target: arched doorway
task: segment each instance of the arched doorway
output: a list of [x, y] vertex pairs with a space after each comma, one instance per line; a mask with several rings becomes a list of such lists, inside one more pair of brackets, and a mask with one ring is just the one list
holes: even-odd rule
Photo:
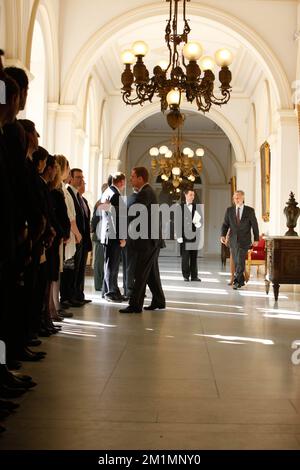
[[43, 34], [41, 25], [38, 19], [35, 21], [32, 39], [32, 44], [30, 64], [30, 69], [33, 79], [30, 83], [27, 101], [26, 112], [26, 116], [34, 122], [40, 135], [40, 144], [45, 146], [46, 115], [47, 91], [47, 74], [46, 55], [44, 35]]
[[[197, 195], [197, 202], [203, 204], [204, 223], [203, 232], [204, 245], [200, 256], [218, 255], [220, 251], [219, 234], [225, 211], [230, 204], [231, 196], [230, 180], [232, 176], [232, 164], [236, 158], [232, 145], [228, 137], [214, 121], [197, 113], [188, 111], [184, 126], [183, 135], [184, 146], [193, 148], [202, 147], [205, 153], [202, 159], [202, 165], [201, 180], [197, 181], [194, 187]], [[159, 174], [151, 172], [151, 159], [149, 152], [150, 148], [165, 145], [170, 147], [173, 136], [173, 132], [168, 126], [164, 115], [159, 112], [148, 117], [137, 125], [129, 134], [120, 152], [122, 156], [126, 151], [127, 156], [126, 165], [122, 168], [128, 176], [133, 166], [145, 166], [151, 173], [151, 184], [155, 188], [158, 198], [163, 202], [173, 202], [179, 199], [172, 196], [162, 199], [162, 184], [157, 178]], [[168, 256], [179, 256], [178, 246], [174, 243], [168, 246]], [[129, 181], [127, 187], [131, 191]], [[162, 254], [166, 254], [163, 249]]]

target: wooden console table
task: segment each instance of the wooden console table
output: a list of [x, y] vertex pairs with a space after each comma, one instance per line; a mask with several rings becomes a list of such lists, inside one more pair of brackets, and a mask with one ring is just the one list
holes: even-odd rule
[[286, 236], [267, 236], [269, 237], [264, 237], [266, 241], [266, 274], [265, 281], [266, 293], [269, 294], [270, 282], [273, 282], [273, 288], [275, 300], [276, 302], [278, 298], [280, 284], [300, 284], [300, 237]]

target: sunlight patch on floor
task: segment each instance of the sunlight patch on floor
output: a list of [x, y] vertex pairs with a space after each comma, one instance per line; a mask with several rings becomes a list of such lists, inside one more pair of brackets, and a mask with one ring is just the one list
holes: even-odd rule
[[247, 337], [218, 335], [198, 334], [193, 334], [196, 336], [206, 337], [216, 339], [220, 339], [228, 341], [240, 341], [253, 343], [257, 343], [267, 345], [274, 345], [274, 343], [272, 340], [266, 339]]

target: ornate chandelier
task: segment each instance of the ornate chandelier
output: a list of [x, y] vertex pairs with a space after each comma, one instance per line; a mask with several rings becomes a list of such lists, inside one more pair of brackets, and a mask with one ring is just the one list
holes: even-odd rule
[[192, 187], [198, 176], [199, 177], [202, 170], [202, 162], [200, 158], [204, 156], [204, 152], [203, 148], [198, 148], [194, 151], [188, 147], [183, 148], [183, 139], [181, 127], [178, 127], [176, 135], [172, 138], [171, 143], [172, 149], [169, 149], [168, 146], [164, 145], [158, 148], [153, 146], [149, 151], [150, 156], [152, 157], [151, 166], [152, 174], [161, 177], [162, 185], [174, 190], [179, 193], [183, 188], [190, 186]]
[[[162, 61], [154, 67], [151, 79], [143, 60], [148, 50], [147, 44], [142, 41], [133, 42], [132, 49], [123, 51], [122, 58], [125, 68], [121, 76], [123, 101], [127, 104], [133, 105], [142, 104], [147, 101], [151, 101], [155, 95], [160, 98], [162, 112], [170, 108], [167, 118], [169, 125], [174, 129], [182, 124], [183, 118], [180, 112], [180, 105], [183, 94], [188, 102], [196, 102], [198, 109], [204, 112], [208, 112], [213, 104], [220, 106], [228, 102], [230, 98], [231, 88], [230, 84], [232, 76], [229, 67], [233, 58], [232, 53], [226, 49], [219, 49], [215, 54], [215, 60], [211, 57], [203, 54], [203, 48], [199, 42], [188, 42], [188, 36], [191, 30], [186, 15], [186, 2], [191, 0], [165, 0], [170, 3], [169, 18], [165, 31], [165, 39], [169, 53], [169, 61]], [[215, 76], [213, 72], [216, 64], [221, 67], [219, 72], [220, 88], [220, 96], [216, 97], [214, 93], [214, 86]], [[183, 2], [183, 30], [181, 34], [178, 33], [178, 3]], [[136, 58], [136, 62], [131, 71], [131, 66]], [[134, 85], [135, 95], [131, 97]], [[184, 43], [183, 47], [179, 47], [181, 43]]]

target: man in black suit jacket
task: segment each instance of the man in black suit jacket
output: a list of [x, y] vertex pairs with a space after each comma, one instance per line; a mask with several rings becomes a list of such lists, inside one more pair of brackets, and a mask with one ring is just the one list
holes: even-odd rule
[[[78, 168], [73, 168], [71, 171], [71, 176], [70, 183], [67, 189], [71, 195], [74, 203], [76, 215], [76, 223], [82, 238], [81, 242], [76, 244], [76, 251], [74, 257], [74, 269], [64, 269], [63, 275], [61, 278], [61, 303], [66, 305], [70, 304], [71, 306], [78, 307], [90, 301], [90, 300], [85, 299], [83, 290], [85, 266], [88, 252], [92, 250], [92, 245], [90, 237], [90, 224], [89, 220], [90, 216], [88, 204], [84, 200], [81, 193], [84, 191], [84, 178], [82, 170]], [[80, 193], [79, 188], [82, 188]]]
[[225, 216], [221, 231], [221, 243], [226, 243], [226, 234], [230, 228], [229, 239], [229, 243], [233, 256], [235, 267], [233, 286], [234, 289], [238, 289], [245, 284], [244, 274], [245, 266], [245, 260], [247, 252], [251, 245], [251, 228], [254, 236], [254, 241], [253, 245], [256, 246], [259, 240], [259, 229], [254, 209], [248, 206], [244, 205], [244, 191], [239, 190], [234, 193], [233, 198], [234, 205], [230, 207], [226, 210]]
[[[131, 173], [131, 182], [133, 187], [137, 192], [136, 197], [133, 199], [134, 203], [129, 209], [129, 234], [133, 249], [138, 252], [138, 258], [135, 271], [135, 280], [128, 307], [120, 310], [121, 313], [142, 313], [146, 287], [147, 283], [152, 293], [152, 300], [151, 305], [145, 308], [145, 310], [165, 309], [165, 297], [162, 289], [159, 270], [158, 259], [160, 249], [162, 245], [161, 232], [158, 219], [157, 217], [151, 217], [154, 208], [158, 208], [158, 202], [154, 191], [148, 182], [149, 178], [148, 170], [144, 167], [134, 167]], [[135, 211], [132, 209], [137, 209], [137, 215], [130, 215]]]
[[194, 203], [195, 191], [191, 189], [187, 189], [184, 191], [185, 203], [180, 205], [181, 211], [179, 221], [181, 224], [180, 236], [176, 239], [181, 244], [182, 268], [182, 273], [185, 281], [189, 281], [190, 276], [192, 281], [202, 281], [198, 276], [198, 271], [197, 260], [201, 223], [201, 216], [197, 210], [196, 204]]
[[80, 302], [88, 303], [92, 301], [89, 299], [85, 299], [84, 289], [86, 264], [87, 263], [88, 253], [92, 251], [92, 244], [90, 230], [90, 221], [91, 217], [89, 205], [87, 199], [82, 196], [85, 192], [85, 182], [82, 178], [80, 185], [77, 189], [78, 189], [79, 197], [81, 202], [81, 206], [83, 210], [84, 224], [84, 229], [82, 237], [82, 254], [79, 267], [78, 282], [77, 290], [79, 294], [78, 294], [76, 298]]

